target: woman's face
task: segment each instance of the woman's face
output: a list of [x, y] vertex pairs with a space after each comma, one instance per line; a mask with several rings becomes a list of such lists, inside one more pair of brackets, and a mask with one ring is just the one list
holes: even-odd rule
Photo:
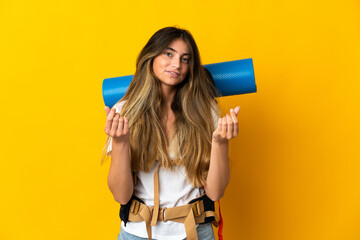
[[162, 87], [168, 87], [173, 88], [184, 80], [189, 70], [189, 59], [190, 55], [188, 45], [184, 40], [180, 39], [175, 39], [170, 45], [165, 48], [163, 52], [154, 58], [153, 65], [153, 71], [157, 77], [161, 82]]

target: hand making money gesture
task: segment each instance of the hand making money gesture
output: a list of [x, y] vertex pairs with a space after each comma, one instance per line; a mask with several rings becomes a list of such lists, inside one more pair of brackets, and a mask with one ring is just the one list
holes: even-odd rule
[[112, 137], [114, 142], [124, 142], [129, 141], [129, 134], [128, 119], [125, 117], [120, 116], [120, 114], [116, 112], [116, 108], [114, 106], [111, 110], [108, 106], [105, 106], [105, 111], [107, 116], [105, 128], [105, 133], [110, 136]]
[[226, 142], [231, 139], [237, 136], [239, 131], [238, 127], [238, 123], [237, 116], [240, 109], [239, 105], [234, 109], [230, 109], [230, 114], [226, 114], [223, 118], [219, 118], [218, 123], [217, 129], [213, 132], [213, 141], [217, 142], [218, 143]]

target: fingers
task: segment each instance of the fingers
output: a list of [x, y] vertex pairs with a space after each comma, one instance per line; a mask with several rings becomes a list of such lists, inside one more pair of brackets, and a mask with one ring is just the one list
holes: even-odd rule
[[120, 117], [119, 119], [119, 123], [117, 127], [116, 136], [119, 137], [123, 135], [126, 135], [128, 132], [128, 121], [126, 117]]
[[110, 136], [114, 137], [116, 136], [117, 128], [118, 128], [120, 115], [119, 114], [115, 114], [114, 118], [113, 119], [111, 128], [110, 132]]
[[105, 128], [105, 133], [110, 136], [114, 138], [115, 137], [120, 137], [128, 134], [129, 130], [128, 123], [128, 119], [125, 117], [121, 117], [119, 113], [116, 113], [116, 109], [114, 108], [110, 109], [106, 109], [109, 107], [105, 107], [105, 111], [109, 110], [107, 117]]
[[216, 138], [227, 139], [228, 131], [228, 120], [226, 115], [225, 117], [221, 118], [219, 118], [218, 123], [217, 129], [216, 129], [214, 133], [215, 133]]
[[238, 134], [238, 122], [237, 115], [239, 111], [240, 107], [236, 107], [235, 110], [231, 109], [230, 112], [231, 118], [233, 122], [233, 132], [232, 130], [233, 137], [236, 137]]
[[[121, 136], [122, 132], [123, 134], [124, 122], [124, 118], [119, 115], [118, 124], [117, 128], [115, 128], [116, 130], [116, 136]], [[116, 115], [118, 115], [117, 113]]]
[[228, 125], [227, 121], [227, 117], [226, 116], [222, 118], [222, 126], [221, 137], [225, 139], [227, 138]]
[[226, 138], [229, 139], [231, 139], [233, 136], [233, 132], [234, 126], [232, 117], [228, 114], [226, 115], [227, 127]]
[[106, 114], [107, 117], [108, 115], [111, 110], [108, 106], [106, 106], [104, 107]]
[[105, 129], [105, 133], [109, 135], [112, 127], [113, 120], [115, 113], [115, 108], [114, 108], [110, 110], [110, 113], [108, 113], [106, 121]]
[[125, 116], [124, 118], [124, 133], [126, 136], [129, 132], [128, 120]]
[[225, 140], [229, 140], [237, 136], [239, 131], [237, 115], [239, 113], [240, 107], [238, 106], [234, 109], [230, 109], [230, 114], [226, 114], [223, 118], [219, 118], [218, 122], [218, 126], [214, 133], [215, 139], [221, 141]]
[[234, 111], [235, 111], [236, 116], [237, 116], [240, 110], [240, 106], [237, 106]]

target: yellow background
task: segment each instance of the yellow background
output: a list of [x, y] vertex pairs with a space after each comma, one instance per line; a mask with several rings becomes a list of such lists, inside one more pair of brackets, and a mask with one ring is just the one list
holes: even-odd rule
[[232, 180], [221, 203], [225, 223], [224, 239], [269, 240], [323, 240], [360, 240], [360, 162], [359, 145], [360, 15], [360, 1], [315, 1], [311, 0], [295, 1], [234, 0], [193, 2], [189, 1], [81, 1], [9, 0], [0, 2], [0, 81], [1, 123], [0, 212], [0, 240], [31, 239], [116, 239], [119, 229], [118, 206], [107, 187], [106, 179], [110, 161], [100, 166], [101, 151], [106, 138], [104, 131], [105, 115], [101, 87], [104, 78], [133, 74], [137, 55], [151, 35], [161, 27], [177, 25], [190, 30], [197, 41], [204, 64], [248, 58], [253, 58], [258, 93], [222, 98], [220, 102], [223, 112], [238, 104], [242, 107], [239, 114], [240, 136], [231, 142]]

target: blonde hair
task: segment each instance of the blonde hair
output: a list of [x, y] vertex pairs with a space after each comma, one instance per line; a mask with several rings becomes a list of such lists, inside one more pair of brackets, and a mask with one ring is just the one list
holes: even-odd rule
[[[156, 160], [160, 161], [163, 168], [167, 169], [184, 164], [188, 180], [195, 186], [204, 185], [209, 167], [212, 136], [214, 129], [212, 111], [219, 116], [219, 111], [215, 97], [220, 96], [214, 85], [212, 78], [201, 64], [198, 48], [190, 32], [176, 27], [167, 27], [156, 32], [149, 40], [138, 56], [136, 64], [136, 71], [127, 92], [120, 101], [126, 101], [120, 113], [120, 115], [129, 118], [131, 167], [133, 172], [150, 170]], [[180, 156], [172, 160], [169, 155], [169, 147], [161, 121], [163, 115], [162, 108], [163, 103], [161, 86], [152, 69], [153, 59], [160, 54], [174, 39], [182, 39], [187, 43], [190, 51], [189, 72], [183, 82], [179, 84], [171, 107], [176, 117], [174, 132], [172, 136], [179, 148]], [[109, 135], [103, 150], [102, 163], [106, 155], [106, 151], [110, 141]]]

